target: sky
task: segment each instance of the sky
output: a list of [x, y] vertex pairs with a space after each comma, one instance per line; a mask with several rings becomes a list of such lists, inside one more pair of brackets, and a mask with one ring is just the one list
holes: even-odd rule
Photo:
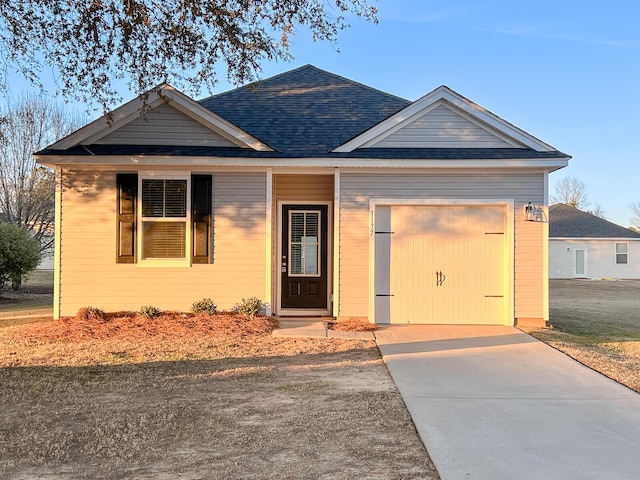
[[[293, 38], [293, 62], [264, 62], [261, 76], [265, 78], [306, 64], [310, 64], [410, 100], [415, 100], [444, 84], [499, 116], [573, 157], [568, 166], [550, 175], [550, 194], [554, 194], [555, 184], [565, 177], [575, 177], [584, 183], [592, 208], [599, 204], [607, 219], [624, 226], [631, 225], [631, 202], [640, 202], [640, 94], [640, 1], [574, 1], [540, 0], [533, 2], [515, 2], [511, 0], [378, 0], [379, 24], [374, 25], [357, 18], [349, 18], [351, 28], [341, 32], [337, 45], [313, 41], [303, 28]], [[12, 94], [35, 89], [19, 79], [11, 81]], [[222, 76], [214, 94], [234, 88]], [[126, 102], [134, 96], [123, 85], [120, 94]]]

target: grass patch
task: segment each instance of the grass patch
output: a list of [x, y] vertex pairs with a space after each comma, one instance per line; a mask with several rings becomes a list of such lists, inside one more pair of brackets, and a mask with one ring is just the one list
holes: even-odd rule
[[[39, 321], [46, 317], [51, 318], [51, 311], [53, 304], [53, 271], [34, 271], [25, 280], [19, 290], [12, 290], [8, 287], [4, 289], [0, 290], [0, 327], [17, 324], [26, 323], [33, 321]], [[31, 319], [27, 318], [16, 320], [15, 317], [32, 317]]]
[[571, 280], [550, 280], [550, 328], [529, 330], [530, 334], [592, 368], [640, 393], [640, 281], [593, 281]]

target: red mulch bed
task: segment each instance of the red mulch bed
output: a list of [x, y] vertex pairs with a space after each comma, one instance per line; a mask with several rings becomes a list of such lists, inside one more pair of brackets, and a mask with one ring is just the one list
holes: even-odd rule
[[154, 337], [159, 339], [193, 335], [218, 336], [234, 336], [269, 335], [277, 326], [277, 321], [269, 317], [257, 316], [252, 319], [241, 315], [229, 313], [207, 314], [193, 314], [178, 312], [164, 312], [156, 318], [149, 318], [130, 312], [106, 313], [102, 319], [86, 319], [79, 316], [73, 317], [64, 317], [55, 321], [24, 326], [22, 334], [39, 339], [72, 341], [92, 339], [103, 339], [123, 337], [141, 339]]
[[373, 331], [377, 329], [377, 325], [367, 322], [366, 320], [355, 318], [342, 319], [339, 321], [328, 322], [328, 328], [332, 330], [344, 331], [359, 332]]

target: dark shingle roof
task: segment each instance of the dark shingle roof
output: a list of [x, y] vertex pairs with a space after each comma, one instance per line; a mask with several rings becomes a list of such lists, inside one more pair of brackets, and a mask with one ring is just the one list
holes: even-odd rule
[[185, 146], [143, 145], [122, 145], [95, 144], [86, 146], [79, 145], [62, 151], [50, 149], [41, 150], [38, 155], [49, 155], [60, 154], [84, 156], [97, 155], [141, 155], [238, 157], [255, 158], [342, 158], [432, 160], [470, 160], [537, 159], [566, 158], [565, 154], [559, 151], [541, 152], [529, 149], [515, 148], [368, 148], [358, 149], [351, 152], [331, 153], [324, 150], [299, 148], [282, 152], [255, 151], [251, 149], [241, 148]]
[[590, 238], [640, 238], [640, 234], [631, 230], [565, 204], [557, 204], [549, 207], [549, 237]]
[[110, 145], [92, 144], [85, 147], [80, 145], [61, 150], [48, 148], [36, 153], [40, 155], [150, 155], [266, 158], [337, 158], [432, 160], [502, 160], [568, 159], [567, 155], [557, 150], [537, 151], [531, 148], [360, 148], [351, 152], [333, 153], [332, 150], [373, 127], [411, 104], [409, 101], [310, 65], [307, 65], [267, 79], [201, 100], [200, 104], [274, 149], [274, 152], [256, 151], [246, 148], [231, 148], [187, 146], [129, 145]]
[[273, 77], [199, 101], [204, 106], [281, 152], [304, 151], [327, 152], [347, 141], [410, 104], [409, 101], [320, 69], [310, 64]]

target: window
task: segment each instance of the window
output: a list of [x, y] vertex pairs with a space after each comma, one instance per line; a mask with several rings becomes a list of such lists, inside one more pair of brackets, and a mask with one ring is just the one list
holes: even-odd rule
[[615, 243], [616, 260], [616, 264], [628, 264], [628, 256], [629, 252], [628, 250], [629, 244], [625, 242], [625, 243]]
[[320, 211], [290, 211], [289, 216], [289, 240], [290, 276], [320, 276], [319, 265], [320, 246], [319, 237]]
[[141, 183], [142, 213], [142, 259], [186, 259], [187, 215], [187, 205], [188, 183], [186, 179], [142, 179]]
[[138, 263], [143, 260], [145, 265], [186, 266], [190, 264], [206, 264], [212, 262], [212, 175], [208, 174], [141, 172], [137, 173], [120, 173], [116, 175], [117, 195], [116, 263]]

